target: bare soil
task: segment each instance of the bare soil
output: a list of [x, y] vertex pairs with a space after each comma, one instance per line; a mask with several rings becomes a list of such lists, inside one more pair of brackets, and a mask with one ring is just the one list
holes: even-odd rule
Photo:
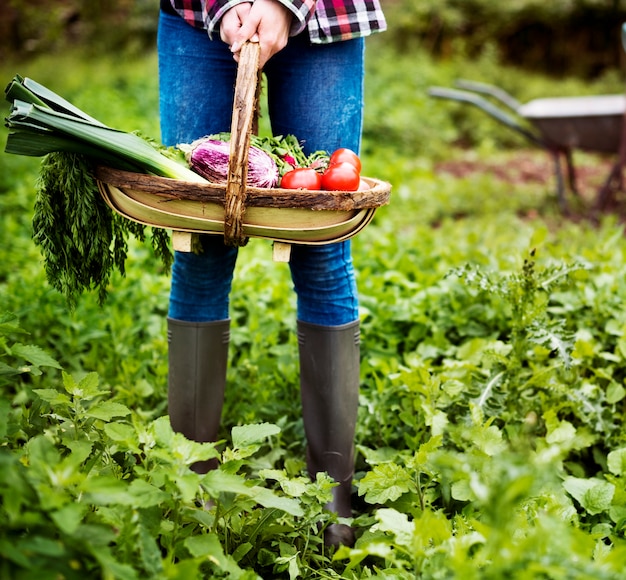
[[[556, 192], [556, 177], [553, 159], [548, 153], [531, 150], [522, 150], [508, 153], [501, 159], [490, 161], [461, 157], [436, 164], [436, 171], [461, 178], [476, 174], [488, 174], [511, 184], [542, 184]], [[581, 156], [574, 155], [574, 167], [576, 187], [583, 204], [596, 209], [599, 191], [606, 181], [616, 161], [615, 157], [585, 154]], [[623, 204], [620, 200], [624, 193], [622, 188], [622, 195], [613, 195], [604, 211], [614, 211]], [[569, 188], [564, 159], [561, 164], [565, 182], [566, 195], [569, 200], [573, 195]]]

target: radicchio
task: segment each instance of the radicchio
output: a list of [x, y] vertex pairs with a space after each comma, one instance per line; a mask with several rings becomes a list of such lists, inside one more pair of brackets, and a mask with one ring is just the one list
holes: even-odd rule
[[[227, 183], [230, 146], [229, 142], [204, 137], [195, 141], [185, 148], [186, 157], [191, 169], [211, 181], [217, 183]], [[266, 151], [254, 146], [250, 146], [248, 156], [248, 163], [247, 184], [252, 187], [269, 188], [275, 187], [279, 180], [279, 170], [273, 158]]]

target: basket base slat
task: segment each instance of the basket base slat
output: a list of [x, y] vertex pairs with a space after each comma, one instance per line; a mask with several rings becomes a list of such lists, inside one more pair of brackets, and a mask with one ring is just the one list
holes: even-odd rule
[[289, 262], [291, 253], [291, 245], [283, 242], [274, 241], [273, 246], [273, 261], [278, 262]]
[[197, 237], [197, 234], [192, 233], [183, 231], [173, 230], [172, 233], [172, 246], [175, 251], [184, 252], [189, 253], [193, 251], [194, 243], [194, 236]]

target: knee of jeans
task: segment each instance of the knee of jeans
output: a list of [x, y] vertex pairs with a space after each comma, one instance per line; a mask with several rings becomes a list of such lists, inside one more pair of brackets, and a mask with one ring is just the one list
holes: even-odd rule
[[325, 324], [339, 324], [352, 321], [358, 317], [358, 296], [353, 265], [350, 255], [350, 246], [345, 243], [334, 244], [309, 251], [300, 249], [291, 265], [292, 278], [298, 298], [298, 316], [305, 321]]
[[290, 265], [293, 281], [298, 286], [317, 286], [321, 289], [328, 288], [337, 285], [343, 285], [345, 281], [354, 279], [354, 270], [352, 261], [349, 241], [339, 243], [317, 246], [298, 246], [294, 248]]
[[229, 297], [237, 253], [236, 248], [228, 248], [221, 244], [216, 244], [213, 249], [209, 241], [200, 253], [192, 253], [176, 252], [172, 270], [170, 300], [170, 310], [174, 310], [178, 313], [178, 317], [185, 320], [202, 318], [208, 320], [219, 319], [228, 315]]

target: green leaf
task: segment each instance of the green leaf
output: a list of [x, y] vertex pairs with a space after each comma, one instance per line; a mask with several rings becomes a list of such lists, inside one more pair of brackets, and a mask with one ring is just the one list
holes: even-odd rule
[[311, 484], [310, 480], [306, 480], [303, 478], [291, 478], [282, 470], [271, 470], [267, 469], [259, 471], [259, 476], [265, 479], [272, 479], [277, 481], [283, 490], [289, 495], [293, 497], [300, 497], [304, 495]]
[[620, 448], [610, 451], [607, 457], [607, 465], [610, 472], [616, 475], [621, 476], [626, 474], [626, 448]]
[[180, 433], [173, 433], [170, 437], [169, 447], [173, 456], [189, 464], [214, 458], [219, 457], [219, 453], [215, 447], [215, 443], [210, 442], [202, 443], [190, 440]]
[[112, 422], [104, 425], [103, 430], [113, 441], [126, 443], [130, 447], [135, 447], [137, 440], [136, 431], [134, 427], [125, 423], [117, 422]]
[[18, 544], [21, 548], [32, 556], [33, 554], [46, 556], [53, 558], [60, 558], [66, 555], [65, 548], [61, 542], [51, 538], [40, 535], [32, 535], [28, 538], [22, 539]]
[[26, 449], [29, 459], [29, 464], [31, 467], [44, 468], [48, 469], [49, 466], [58, 464], [61, 460], [61, 456], [59, 451], [49, 439], [43, 435], [38, 435], [29, 440], [26, 444]]
[[409, 520], [407, 515], [396, 510], [387, 508], [377, 510], [376, 514], [376, 518], [379, 522], [376, 528], [388, 533], [393, 533], [398, 544], [407, 548], [411, 547], [413, 534], [415, 529], [415, 523]]
[[610, 508], [612, 499], [615, 492], [615, 486], [609, 482], [594, 478], [587, 479], [572, 477], [568, 477], [564, 480], [563, 485], [567, 492], [578, 501], [581, 506], [591, 515], [602, 513]]
[[215, 561], [223, 557], [223, 551], [217, 535], [213, 534], [206, 534], [198, 536], [190, 537], [185, 541], [185, 545], [193, 557], [201, 557], [205, 556]]
[[131, 412], [129, 408], [119, 403], [107, 401], [105, 402], [98, 403], [89, 408], [86, 414], [88, 416], [106, 421], [110, 421], [113, 417], [117, 417], [129, 415]]
[[166, 448], [171, 446], [172, 439], [176, 436], [172, 429], [169, 418], [166, 416], [161, 416], [153, 421], [150, 425], [148, 437], [153, 437], [158, 444]]
[[130, 484], [128, 490], [134, 499], [134, 506], [140, 508], [146, 508], [159, 505], [167, 501], [170, 496], [159, 488], [141, 479], [135, 479]]
[[551, 444], [567, 443], [568, 442], [573, 441], [576, 435], [576, 429], [569, 421], [556, 421], [548, 425], [548, 432], [546, 436], [546, 441]]
[[72, 451], [70, 457], [72, 465], [78, 466], [84, 462], [89, 456], [93, 447], [93, 442], [86, 440], [71, 440], [66, 442], [67, 447]]
[[244, 542], [237, 547], [234, 551], [232, 555], [233, 559], [237, 562], [240, 562], [243, 557], [251, 551], [255, 547], [249, 542]]
[[455, 500], [460, 501], [467, 501], [474, 500], [476, 496], [473, 492], [470, 483], [467, 479], [462, 479], [452, 483], [451, 488], [451, 495]]
[[161, 577], [163, 570], [162, 556], [161, 551], [156, 539], [144, 525], [139, 524], [138, 529], [138, 546], [141, 559], [144, 568], [149, 577], [156, 578]]
[[109, 505], [113, 504], [132, 505], [135, 501], [135, 497], [130, 493], [128, 484], [112, 476], [101, 476], [96, 478], [92, 477], [86, 479], [81, 485], [81, 491], [86, 495], [86, 500], [97, 505]]
[[83, 400], [90, 400], [96, 397], [107, 393], [109, 390], [99, 387], [99, 375], [94, 372], [89, 373], [83, 377], [80, 381], [76, 382], [74, 378], [65, 372], [63, 374], [63, 382], [65, 390], [72, 395]]
[[373, 449], [361, 446], [359, 446], [359, 450], [364, 457], [367, 463], [371, 465], [393, 461], [398, 456], [398, 451], [391, 447], [384, 447]]
[[267, 423], [238, 426], [233, 427], [231, 433], [233, 447], [238, 448], [246, 448], [263, 442], [272, 436], [278, 434], [281, 430], [277, 425]]
[[207, 566], [205, 560], [200, 557], [194, 559], [188, 558], [172, 562], [168, 559], [163, 562], [165, 578], [169, 580], [187, 580], [199, 578], [202, 578], [202, 574], [199, 568]]
[[571, 367], [571, 354], [574, 344], [571, 333], [565, 332], [562, 324], [556, 324], [551, 327], [541, 326], [534, 322], [529, 329], [529, 340], [545, 347], [549, 350], [556, 353], [566, 369]]
[[280, 496], [271, 490], [269, 489], [255, 486], [248, 489], [247, 495], [264, 507], [269, 508], [275, 508], [297, 517], [305, 515], [298, 501], [294, 499]]
[[220, 493], [228, 492], [237, 494], [252, 498], [265, 507], [273, 507], [295, 516], [299, 516], [303, 515], [302, 509], [297, 500], [280, 496], [271, 490], [257, 486], [252, 486], [248, 485], [244, 477], [234, 474], [227, 473], [221, 470], [213, 470], [206, 474], [202, 479], [201, 483], [203, 488], [208, 492], [211, 497], [218, 497]]
[[54, 389], [35, 389], [32, 391], [43, 400], [49, 403], [54, 407], [59, 406], [66, 406], [71, 404], [70, 398], [64, 393], [62, 393]]
[[393, 501], [397, 499], [405, 493], [418, 491], [412, 478], [406, 470], [400, 466], [394, 463], [385, 463], [376, 466], [362, 478], [358, 484], [358, 491], [359, 495], [364, 496], [367, 502], [373, 504], [383, 504], [389, 501]]
[[26, 330], [20, 327], [18, 319], [14, 314], [3, 312], [5, 313], [0, 313], [0, 336], [4, 335], [15, 334], [30, 334]]
[[9, 413], [10, 415], [11, 406], [9, 402], [4, 399], [0, 399], [0, 441], [6, 437], [8, 431]]
[[109, 548], [101, 545], [97, 550], [94, 550], [93, 554], [103, 568], [102, 575], [103, 578], [109, 578], [117, 580], [136, 580], [139, 576], [131, 564], [123, 563], [118, 560], [111, 552]]
[[242, 571], [232, 557], [225, 554], [219, 539], [217, 535], [213, 533], [191, 536], [184, 541], [184, 545], [194, 557], [206, 559], [210, 561], [220, 569], [229, 574], [234, 578], [240, 578]]
[[626, 395], [626, 389], [621, 385], [615, 381], [611, 381], [607, 387], [606, 395], [608, 404], [614, 404], [622, 400]]
[[11, 347], [11, 351], [14, 356], [20, 357], [29, 362], [34, 368], [31, 368], [31, 373], [35, 375], [39, 375], [42, 373], [38, 368], [44, 366], [61, 369], [60, 364], [46, 352], [38, 346], [32, 345], [25, 345], [17, 343]]
[[27, 570], [33, 568], [32, 554], [27, 549], [21, 550], [19, 548], [14, 541], [8, 541], [0, 536], [0, 555], [7, 563], [12, 562]]
[[496, 425], [479, 425], [471, 428], [470, 433], [471, 433], [470, 437], [478, 449], [490, 457], [497, 455], [506, 449], [506, 443], [504, 442], [501, 430]]
[[427, 471], [427, 467], [430, 461], [431, 456], [441, 449], [443, 439], [442, 435], [430, 437], [430, 438], [419, 446], [418, 450], [410, 461], [408, 465], [418, 471]]
[[88, 506], [82, 503], [72, 503], [66, 505], [59, 509], [50, 513], [50, 516], [62, 532], [69, 535], [73, 535], [78, 529], [88, 508]]
[[174, 478], [176, 486], [180, 493], [182, 500], [187, 503], [193, 502], [196, 498], [200, 490], [200, 484], [201, 476], [190, 469], [189, 468], [185, 474], [179, 474]]
[[425, 404], [421, 406], [424, 413], [424, 418], [425, 424], [431, 428], [431, 432], [433, 437], [441, 436], [445, 431], [448, 424], [448, 418], [445, 412]]
[[0, 377], [8, 377], [25, 373], [29, 372], [30, 370], [29, 366], [16, 367], [10, 366], [5, 363], [0, 361]]
[[361, 547], [362, 544], [358, 544], [358, 547], [352, 549], [346, 546], [340, 546], [334, 556], [334, 560], [349, 559], [350, 561], [346, 567], [346, 571], [351, 571], [358, 567], [362, 561], [369, 557], [385, 559], [392, 559], [396, 550], [394, 546], [387, 543], [370, 541]]

